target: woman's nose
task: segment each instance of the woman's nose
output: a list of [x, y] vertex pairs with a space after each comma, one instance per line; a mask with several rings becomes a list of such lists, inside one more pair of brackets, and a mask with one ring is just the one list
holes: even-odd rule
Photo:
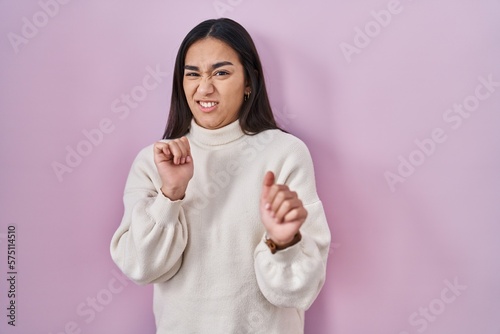
[[203, 78], [202, 78], [198, 87], [198, 91], [200, 94], [205, 96], [210, 94], [213, 93], [214, 89], [214, 88], [211, 77], [205, 77]]

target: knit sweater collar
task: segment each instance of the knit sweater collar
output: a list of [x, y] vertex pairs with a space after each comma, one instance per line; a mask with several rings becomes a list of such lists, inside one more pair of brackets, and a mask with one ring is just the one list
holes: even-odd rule
[[235, 121], [221, 128], [216, 129], [212, 130], [204, 128], [200, 126], [192, 118], [190, 129], [190, 134], [194, 140], [202, 144], [210, 146], [217, 146], [227, 144], [236, 140], [242, 137], [244, 133], [241, 128], [238, 120]]

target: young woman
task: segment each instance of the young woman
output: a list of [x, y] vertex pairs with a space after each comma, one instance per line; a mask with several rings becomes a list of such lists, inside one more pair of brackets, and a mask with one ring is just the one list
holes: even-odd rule
[[181, 45], [176, 60], [170, 111], [164, 139], [142, 150], [134, 161], [125, 187], [123, 219], [111, 242], [111, 254], [118, 267], [131, 279], [139, 284], [154, 283], [154, 311], [158, 333], [200, 334], [205, 333], [276, 333], [291, 334], [304, 332], [304, 312], [315, 300], [324, 282], [330, 235], [322, 204], [317, 195], [312, 161], [306, 145], [295, 137], [280, 130], [276, 125], [269, 102], [260, 61], [252, 39], [243, 27], [230, 19], [205, 20], [188, 33]]

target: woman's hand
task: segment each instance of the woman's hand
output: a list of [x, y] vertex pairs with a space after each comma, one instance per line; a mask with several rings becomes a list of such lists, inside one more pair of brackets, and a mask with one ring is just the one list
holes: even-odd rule
[[266, 229], [268, 237], [278, 246], [284, 245], [291, 242], [305, 220], [307, 216], [307, 211], [304, 207], [296, 192], [292, 191], [285, 185], [275, 184], [275, 177], [273, 173], [268, 171], [264, 178], [263, 188], [261, 196], [260, 207], [261, 219]]
[[172, 201], [181, 199], [185, 196], [185, 192], [188, 184], [193, 176], [194, 167], [193, 166], [193, 160], [191, 156], [189, 141], [185, 136], [168, 142], [158, 142], [154, 144], [154, 161], [162, 182], [161, 192]]

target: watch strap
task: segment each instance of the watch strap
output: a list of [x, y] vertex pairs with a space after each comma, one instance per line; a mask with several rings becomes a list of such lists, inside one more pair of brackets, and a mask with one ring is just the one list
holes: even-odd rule
[[276, 254], [275, 253], [280, 250], [283, 250], [296, 244], [301, 241], [302, 237], [302, 236], [299, 230], [290, 242], [283, 245], [277, 245], [272, 239], [268, 238], [266, 233], [265, 241], [264, 241], [269, 248], [272, 254]]

